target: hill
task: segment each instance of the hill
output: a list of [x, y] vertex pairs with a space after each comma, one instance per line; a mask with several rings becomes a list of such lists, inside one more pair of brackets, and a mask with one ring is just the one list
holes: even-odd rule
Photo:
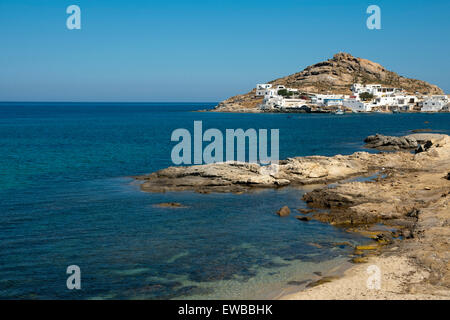
[[[366, 84], [375, 83], [403, 89], [410, 93], [433, 94], [443, 94], [443, 90], [438, 87], [421, 80], [407, 78], [388, 70], [379, 64], [365, 59], [355, 57], [347, 53], [337, 53], [331, 59], [309, 66], [302, 71], [291, 75], [268, 82], [274, 85], [285, 85], [286, 87], [298, 89], [303, 92], [316, 93], [351, 94], [350, 87], [353, 83], [361, 83]], [[255, 97], [255, 89], [250, 92], [235, 96], [223, 101], [216, 107], [214, 111], [233, 112], [256, 112], [258, 106], [262, 101], [262, 97]]]

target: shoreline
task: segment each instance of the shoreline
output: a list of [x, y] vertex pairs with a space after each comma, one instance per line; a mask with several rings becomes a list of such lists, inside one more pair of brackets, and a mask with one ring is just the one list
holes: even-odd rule
[[[450, 137], [446, 135], [422, 134], [417, 136], [430, 141], [431, 146], [415, 154], [405, 151], [371, 154], [364, 152], [357, 152], [351, 155], [330, 157], [316, 156], [292, 158], [281, 161], [276, 172], [267, 172], [257, 164], [229, 163], [167, 168], [146, 176], [134, 177], [142, 181], [141, 190], [151, 192], [192, 190], [200, 193], [219, 192], [239, 193], [260, 188], [277, 188], [285, 186], [325, 184], [325, 186], [306, 193], [304, 199], [312, 210], [306, 217], [368, 235], [374, 240], [373, 245], [355, 247], [353, 262], [358, 262], [336, 279], [324, 277], [313, 287], [294, 293], [290, 292], [274, 293], [276, 299], [433, 299], [437, 298], [450, 299], [450, 246], [447, 240], [450, 236], [450, 181], [448, 177], [450, 158]], [[368, 277], [367, 266], [376, 265], [381, 270], [382, 290], [368, 290], [366, 283]], [[367, 181], [347, 180], [352, 177], [372, 174], [380, 171], [384, 176]]]
[[[288, 292], [282, 293], [275, 297], [276, 300], [446, 300], [450, 299], [450, 292], [442, 290], [439, 292], [433, 289], [429, 290], [422, 288], [419, 292], [414, 288], [414, 284], [420, 286], [422, 282], [426, 280], [429, 275], [427, 270], [411, 261], [407, 257], [388, 252], [389, 256], [371, 258], [368, 263], [350, 266], [343, 274], [330, 281], [313, 288], [307, 288], [294, 292]], [[369, 289], [367, 285], [367, 280], [371, 274], [368, 271], [370, 266], [376, 266], [380, 268], [381, 272], [381, 289]]]
[[[450, 183], [447, 172], [448, 168], [449, 153], [447, 149], [438, 162], [418, 174], [414, 172], [405, 173], [401, 172], [391, 176], [384, 184], [390, 184], [394, 188], [398, 188], [400, 192], [415, 193], [415, 205], [409, 215], [413, 212], [416, 220], [404, 235], [404, 239], [395, 239], [386, 244], [381, 246], [380, 251], [374, 254], [368, 250], [364, 260], [345, 271], [340, 277], [316, 287], [279, 295], [276, 299], [287, 300], [347, 299], [395, 299], [450, 299], [450, 267], [448, 261], [450, 248], [448, 240], [450, 233], [448, 228], [450, 219]], [[380, 270], [380, 288], [370, 289], [367, 283], [371, 274], [370, 270], [374, 265]], [[383, 191], [383, 182], [379, 181], [373, 186], [376, 192]], [[351, 188], [350, 184], [346, 183], [339, 186], [343, 194]], [[368, 206], [369, 202], [364, 202], [356, 206]], [[381, 196], [385, 201], [387, 197]]]
[[[225, 113], [235, 113], [240, 114], [244, 113], [253, 114], [257, 113], [260, 114], [335, 114], [334, 111], [328, 110], [319, 111], [307, 112], [300, 110], [291, 109], [281, 110], [262, 110], [255, 108], [232, 108], [216, 107], [212, 109], [201, 109], [193, 112], [202, 112]], [[344, 112], [343, 116], [344, 115], [357, 114], [412, 114], [446, 114], [450, 113], [450, 111], [402, 111], [396, 112], [388, 111], [378, 112], [372, 111], [370, 112]]]

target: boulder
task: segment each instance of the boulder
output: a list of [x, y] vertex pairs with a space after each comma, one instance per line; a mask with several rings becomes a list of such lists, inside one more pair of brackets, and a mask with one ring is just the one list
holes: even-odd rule
[[285, 206], [283, 207], [277, 211], [277, 213], [280, 217], [284, 217], [289, 216], [291, 211], [290, 210], [288, 206]]
[[427, 151], [433, 144], [429, 139], [428, 141], [427, 141], [423, 144], [419, 144], [416, 150], [415, 151], [416, 154], [419, 153]]
[[404, 137], [386, 136], [379, 134], [375, 134], [377, 135], [372, 135], [367, 137], [364, 141], [367, 148], [374, 148], [384, 150], [393, 150], [410, 149], [414, 149], [418, 147], [418, 141], [413, 137], [406, 136]]

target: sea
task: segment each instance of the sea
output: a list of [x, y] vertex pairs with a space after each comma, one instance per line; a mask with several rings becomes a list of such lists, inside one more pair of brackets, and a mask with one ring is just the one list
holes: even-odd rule
[[[171, 151], [176, 143], [171, 141], [172, 132], [181, 127], [193, 132], [194, 121], [202, 121], [203, 129], [279, 129], [279, 155], [281, 159], [295, 156], [349, 154], [358, 151], [376, 152], [364, 148], [363, 139], [370, 134], [401, 135], [409, 134], [415, 129], [426, 129], [433, 132], [450, 134], [450, 113], [430, 114], [254, 114], [200, 112], [196, 110], [213, 108], [217, 103], [5, 103], [0, 105], [0, 299], [256, 299], [270, 297], [286, 288], [295, 289], [347, 263], [352, 250], [350, 246], [338, 245], [343, 242], [354, 244], [368, 243], [369, 239], [317, 221], [303, 222], [296, 219], [296, 208], [307, 208], [301, 196], [313, 187], [262, 190], [240, 194], [217, 193], [201, 194], [189, 192], [144, 193], [132, 177], [172, 166]], [[67, 282], [71, 275], [67, 267], [76, 265], [80, 271], [80, 289], [69, 289]], [[285, 204], [293, 211], [289, 217], [281, 218], [274, 213]], [[179, 202], [183, 208], [163, 208], [156, 205], [165, 202]]]

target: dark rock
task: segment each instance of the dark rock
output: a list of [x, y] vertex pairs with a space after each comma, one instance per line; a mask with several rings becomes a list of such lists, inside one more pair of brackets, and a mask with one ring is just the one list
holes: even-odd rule
[[300, 208], [296, 210], [303, 214], [308, 214], [314, 211], [315, 210], [310, 209], [306, 209]]
[[348, 247], [354, 247], [354, 245], [349, 242], [337, 242], [339, 243], [334, 243], [334, 246], [341, 248]]
[[410, 239], [414, 237], [413, 232], [409, 229], [403, 229], [401, 233], [404, 238], [406, 239]]
[[290, 281], [286, 284], [291, 285], [299, 286], [304, 284], [308, 282], [310, 280], [297, 281], [293, 280], [295, 281]]
[[355, 257], [351, 259], [352, 262], [356, 264], [359, 263], [364, 263], [368, 262], [368, 258], [366, 257]]
[[174, 202], [170, 202], [166, 203], [162, 203], [156, 204], [154, 205], [160, 207], [165, 208], [185, 208], [185, 206], [180, 203]]
[[288, 206], [285, 206], [283, 207], [277, 211], [277, 213], [280, 217], [284, 217], [289, 216], [291, 211], [290, 210]]
[[407, 213], [406, 215], [409, 217], [415, 218], [417, 219], [419, 215], [420, 211], [419, 210], [414, 208], [414, 209]]
[[335, 190], [329, 189], [316, 189], [303, 195], [303, 200], [308, 203], [308, 205], [312, 207], [323, 208], [347, 208], [356, 204], [357, 204], [358, 199], [354, 199], [346, 195], [341, 194]]
[[416, 154], [419, 153], [427, 151], [433, 144], [432, 142], [428, 140], [429, 141], [427, 141], [423, 144], [419, 144], [415, 151]]
[[447, 180], [450, 180], [450, 173], [449, 171], [446, 177]]
[[295, 218], [301, 221], [303, 221], [307, 222], [311, 220], [311, 219], [310, 217], [302, 216], [296, 216]]
[[305, 287], [309, 288], [313, 287], [326, 283], [330, 282], [338, 278], [336, 277], [324, 277], [316, 281], [310, 283]]
[[416, 139], [412, 137], [407, 137], [409, 136], [404, 137], [386, 136], [379, 134], [369, 136], [364, 140], [367, 148], [375, 148], [383, 150], [391, 150], [410, 149], [414, 149], [418, 147], [418, 143]]

